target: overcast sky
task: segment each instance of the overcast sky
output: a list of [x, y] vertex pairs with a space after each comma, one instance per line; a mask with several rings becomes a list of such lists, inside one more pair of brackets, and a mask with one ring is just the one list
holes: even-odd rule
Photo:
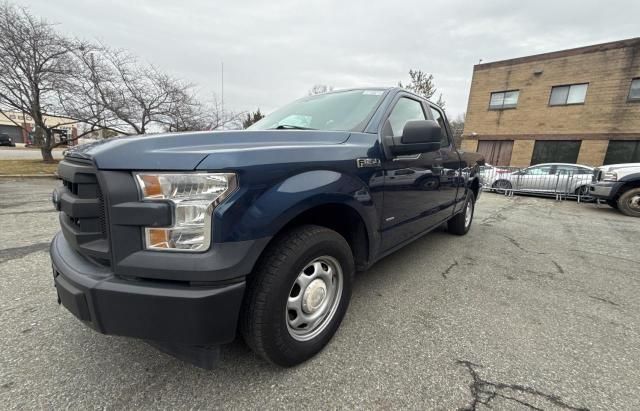
[[452, 1], [415, 0], [323, 1], [297, 0], [270, 1], [216, 0], [120, 0], [114, 1], [66, 0], [29, 0], [18, 2], [29, 7], [33, 13], [60, 24], [61, 30], [78, 37], [98, 40], [115, 47], [128, 49], [141, 58], [181, 78], [197, 84], [203, 97], [220, 91], [220, 62], [224, 61], [224, 94], [226, 106], [238, 110], [250, 110], [259, 107], [266, 112], [303, 95], [315, 84], [327, 84], [339, 88], [362, 86], [392, 86], [407, 79], [410, 67], [433, 73], [439, 91], [443, 93], [449, 116], [454, 117], [465, 111], [473, 67], [481, 59], [486, 62], [640, 36], [640, 0], [619, 1], [543, 0], [525, 2], [500, 0]]

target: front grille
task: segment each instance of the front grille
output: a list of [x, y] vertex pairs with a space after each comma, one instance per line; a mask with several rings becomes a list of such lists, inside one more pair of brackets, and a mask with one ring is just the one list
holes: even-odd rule
[[96, 168], [89, 162], [67, 159], [59, 163], [58, 173], [64, 185], [59, 189], [60, 197], [60, 219], [62, 231], [66, 239], [76, 250], [85, 255], [104, 262], [108, 261], [109, 257], [107, 218], [105, 211], [105, 203], [98, 180]]

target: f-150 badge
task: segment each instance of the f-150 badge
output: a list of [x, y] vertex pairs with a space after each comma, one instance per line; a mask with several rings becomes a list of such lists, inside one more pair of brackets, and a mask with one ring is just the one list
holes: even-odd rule
[[363, 168], [378, 167], [382, 164], [381, 163], [380, 159], [374, 158], [360, 158], [356, 159], [356, 161], [358, 169], [359, 168]]

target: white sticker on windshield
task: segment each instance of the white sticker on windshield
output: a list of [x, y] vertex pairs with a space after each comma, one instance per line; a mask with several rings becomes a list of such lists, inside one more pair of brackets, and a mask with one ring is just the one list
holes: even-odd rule
[[381, 90], [366, 90], [361, 94], [366, 95], [375, 95], [377, 96], [382, 94], [384, 92]]

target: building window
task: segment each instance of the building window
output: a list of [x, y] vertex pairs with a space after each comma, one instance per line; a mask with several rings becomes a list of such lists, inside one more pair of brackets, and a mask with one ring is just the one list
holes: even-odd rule
[[640, 101], [640, 78], [637, 78], [632, 80], [629, 93], [628, 100], [631, 101]]
[[543, 163], [576, 163], [578, 158], [581, 144], [581, 140], [567, 141], [536, 140], [531, 163], [533, 165]]
[[492, 92], [490, 97], [490, 101], [489, 108], [493, 110], [500, 110], [510, 108], [515, 108], [517, 105], [519, 94], [519, 90], [512, 90], [508, 91]]
[[588, 83], [578, 84], [552, 87], [549, 105], [553, 106], [560, 105], [583, 104], [587, 93]]
[[640, 141], [628, 140], [611, 140], [609, 142], [603, 165], [640, 162]]

